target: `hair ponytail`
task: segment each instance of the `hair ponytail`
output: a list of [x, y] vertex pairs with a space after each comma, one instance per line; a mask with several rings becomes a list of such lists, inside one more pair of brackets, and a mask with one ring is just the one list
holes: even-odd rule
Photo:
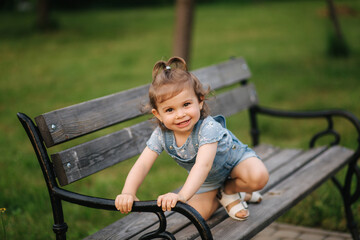
[[168, 60], [167, 65], [171, 67], [171, 69], [180, 69], [184, 71], [188, 71], [187, 66], [187, 65], [184, 59], [180, 57], [173, 57]]
[[153, 68], [152, 75], [153, 80], [155, 80], [156, 76], [161, 72], [165, 70], [163, 69], [166, 69], [166, 62], [164, 61], [159, 61], [157, 62], [156, 62]]
[[178, 69], [184, 71], [188, 71], [186, 63], [184, 59], [180, 57], [172, 57], [166, 62], [161, 60], [161, 61], [156, 62], [153, 68], [152, 74], [153, 82], [157, 77], [159, 75], [164, 74], [168, 74], [171, 70], [175, 70]]

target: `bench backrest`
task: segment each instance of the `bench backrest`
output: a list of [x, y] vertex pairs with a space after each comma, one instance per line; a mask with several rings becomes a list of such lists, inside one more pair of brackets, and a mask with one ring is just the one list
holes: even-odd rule
[[[48, 148], [100, 130], [138, 117], [144, 114], [140, 110], [140, 105], [147, 102], [149, 84], [140, 87], [121, 92], [71, 106], [43, 114], [35, 118], [35, 120], [45, 144]], [[141, 153], [149, 136], [154, 128], [154, 124], [147, 120], [131, 126], [70, 148], [51, 155], [56, 175], [61, 186], [66, 185]], [[200, 80], [204, 86], [209, 86], [213, 90], [218, 90], [233, 85], [237, 86], [223, 92], [208, 102], [212, 115], [220, 114], [228, 116], [257, 104], [257, 96], [253, 85], [246, 83], [251, 74], [246, 63], [243, 58], [236, 58], [223, 63], [192, 71]]]

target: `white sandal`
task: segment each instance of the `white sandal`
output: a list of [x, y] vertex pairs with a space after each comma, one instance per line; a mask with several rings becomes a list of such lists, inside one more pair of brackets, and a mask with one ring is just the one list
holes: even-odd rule
[[[226, 194], [222, 191], [224, 190], [222, 188], [219, 193], [218, 199], [222, 206], [223, 206], [230, 217], [236, 220], [243, 221], [247, 219], [249, 217], [250, 213], [248, 212], [247, 216], [246, 216], [242, 218], [236, 217], [236, 213], [237, 213], [242, 210], [246, 210], [247, 209], [247, 205], [246, 202], [242, 201], [239, 194], [238, 193], [232, 194]], [[232, 207], [229, 211], [227, 210], [227, 206], [232, 203], [240, 200], [240, 202]]]
[[[251, 193], [251, 197], [250, 200], [246, 201], [248, 202], [253, 203], [260, 203], [262, 200], [262, 195], [258, 192], [256, 191]], [[239, 194], [241, 199], [244, 201], [246, 194], [245, 192], [240, 192]]]

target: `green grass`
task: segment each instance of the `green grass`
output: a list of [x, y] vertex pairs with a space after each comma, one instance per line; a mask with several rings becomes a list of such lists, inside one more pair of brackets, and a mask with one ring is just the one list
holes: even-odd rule
[[[151, 82], [151, 69], [156, 60], [170, 58], [173, 40], [174, 9], [170, 7], [129, 9], [80, 11], [76, 12], [54, 12], [53, 16], [60, 26], [57, 31], [41, 33], [32, 30], [35, 17], [32, 13], [0, 13], [0, 151], [2, 155], [0, 162], [0, 208], [6, 208], [8, 239], [54, 239], [51, 208], [45, 183], [31, 146], [15, 114], [22, 111], [32, 117], [48, 111]], [[243, 56], [248, 62], [253, 74], [251, 81], [256, 84], [261, 104], [286, 109], [315, 109], [342, 108], [360, 116], [359, 98], [360, 56], [360, 4], [356, 1], [339, 2], [356, 10], [358, 15], [340, 15], [340, 21], [351, 52], [349, 58], [329, 58], [326, 53], [330, 29], [330, 21], [322, 15], [326, 1], [290, 1], [258, 2], [253, 4], [220, 4], [198, 5], [196, 11], [190, 68], [194, 69], [227, 60], [231, 56]], [[330, 180], [280, 219], [285, 222], [340, 231], [347, 231], [340, 196]], [[263, 117], [261, 121], [262, 141], [290, 147], [306, 147], [311, 136], [325, 127], [324, 121], [276, 121]], [[92, 210], [64, 203], [65, 218], [69, 226], [68, 239], [79, 239], [122, 217], [120, 213]], [[153, 199], [162, 193], [172, 190], [184, 182], [187, 173], [163, 155], [155, 165], [138, 194], [141, 199]], [[123, 180], [135, 159], [122, 166], [115, 166], [105, 172], [73, 184], [67, 189], [76, 189], [87, 194], [113, 198], [121, 191]], [[249, 142], [248, 127], [248, 115], [239, 114], [229, 119], [229, 127], [245, 142]], [[356, 148], [353, 131], [347, 122], [337, 120], [336, 125], [344, 135], [344, 145]], [[360, 203], [356, 202], [353, 212], [360, 212]], [[343, 170], [337, 177], [344, 179]]]

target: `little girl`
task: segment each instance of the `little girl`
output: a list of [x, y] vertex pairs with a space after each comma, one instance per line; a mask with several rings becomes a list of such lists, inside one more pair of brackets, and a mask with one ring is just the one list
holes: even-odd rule
[[225, 119], [221, 116], [213, 117], [209, 116], [209, 111], [204, 99], [210, 90], [204, 90], [201, 83], [192, 73], [188, 72], [185, 61], [179, 57], [173, 57], [166, 62], [160, 61], [155, 64], [152, 75], [153, 81], [149, 90], [149, 97], [152, 114], [156, 117], [159, 125], [152, 134], [145, 148], [132, 168], [128, 175], [121, 194], [116, 197], [115, 204], [117, 209], [123, 213], [131, 212], [133, 201], [139, 201], [135, 194], [160, 153], [164, 150], [181, 166], [185, 168], [189, 173], [185, 183], [178, 193], [168, 193], [158, 197], [157, 204], [165, 211], [174, 207], [178, 201], [186, 202], [197, 210], [207, 220], [217, 209], [221, 203], [230, 216], [237, 220], [244, 220], [250, 215], [244, 201], [261, 202], [261, 195], [257, 191], [263, 188], [268, 180], [268, 173], [266, 168], [254, 151], [239, 141], [225, 126]]

